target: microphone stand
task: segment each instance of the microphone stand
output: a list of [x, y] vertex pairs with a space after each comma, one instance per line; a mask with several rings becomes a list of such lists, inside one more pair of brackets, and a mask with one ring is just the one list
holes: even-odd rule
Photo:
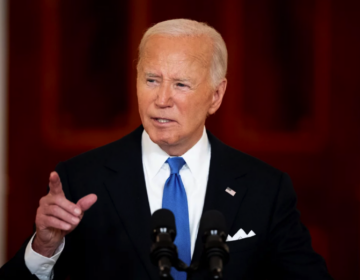
[[189, 266], [180, 259], [178, 257], [177, 249], [170, 239], [166, 238], [166, 236], [159, 236], [161, 241], [153, 244], [151, 248], [150, 258], [153, 264], [159, 267], [159, 275], [160, 279], [165, 280], [174, 280], [170, 273], [172, 266], [179, 271], [183, 271], [190, 275], [198, 269], [198, 264], [196, 263]]

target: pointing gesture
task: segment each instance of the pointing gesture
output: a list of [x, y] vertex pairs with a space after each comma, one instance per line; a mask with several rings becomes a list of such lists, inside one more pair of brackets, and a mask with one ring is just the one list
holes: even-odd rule
[[93, 194], [90, 194], [82, 198], [75, 204], [68, 200], [67, 200], [63, 191], [61, 180], [57, 172], [51, 172], [49, 180], [49, 186], [50, 190], [48, 194], [40, 199], [35, 221], [36, 225], [36, 235], [32, 246], [35, 251], [44, 256], [51, 257], [61, 243], [64, 236], [74, 230], [81, 220], [85, 211], [89, 209], [97, 200], [97, 196]]

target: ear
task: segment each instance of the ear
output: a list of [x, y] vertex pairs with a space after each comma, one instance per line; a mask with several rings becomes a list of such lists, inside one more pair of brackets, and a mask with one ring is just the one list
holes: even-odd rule
[[219, 108], [221, 104], [226, 90], [227, 84], [227, 80], [225, 77], [215, 89], [213, 93], [213, 97], [211, 105], [208, 111], [208, 114], [211, 115], [215, 113]]

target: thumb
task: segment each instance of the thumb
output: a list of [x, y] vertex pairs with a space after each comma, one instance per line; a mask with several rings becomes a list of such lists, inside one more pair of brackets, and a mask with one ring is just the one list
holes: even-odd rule
[[76, 205], [80, 207], [83, 212], [89, 209], [97, 200], [97, 196], [94, 194], [90, 194], [82, 198], [78, 201]]

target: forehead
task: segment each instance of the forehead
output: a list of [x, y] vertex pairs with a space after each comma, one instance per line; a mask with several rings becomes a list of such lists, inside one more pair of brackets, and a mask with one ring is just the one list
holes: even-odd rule
[[140, 59], [140, 64], [143, 66], [154, 66], [158, 64], [170, 66], [174, 64], [178, 66], [185, 65], [188, 67], [189, 63], [205, 68], [209, 68], [211, 64], [212, 52], [212, 46], [211, 39], [205, 36], [188, 36], [174, 37], [159, 35], [152, 35], [146, 42], [142, 51]]

